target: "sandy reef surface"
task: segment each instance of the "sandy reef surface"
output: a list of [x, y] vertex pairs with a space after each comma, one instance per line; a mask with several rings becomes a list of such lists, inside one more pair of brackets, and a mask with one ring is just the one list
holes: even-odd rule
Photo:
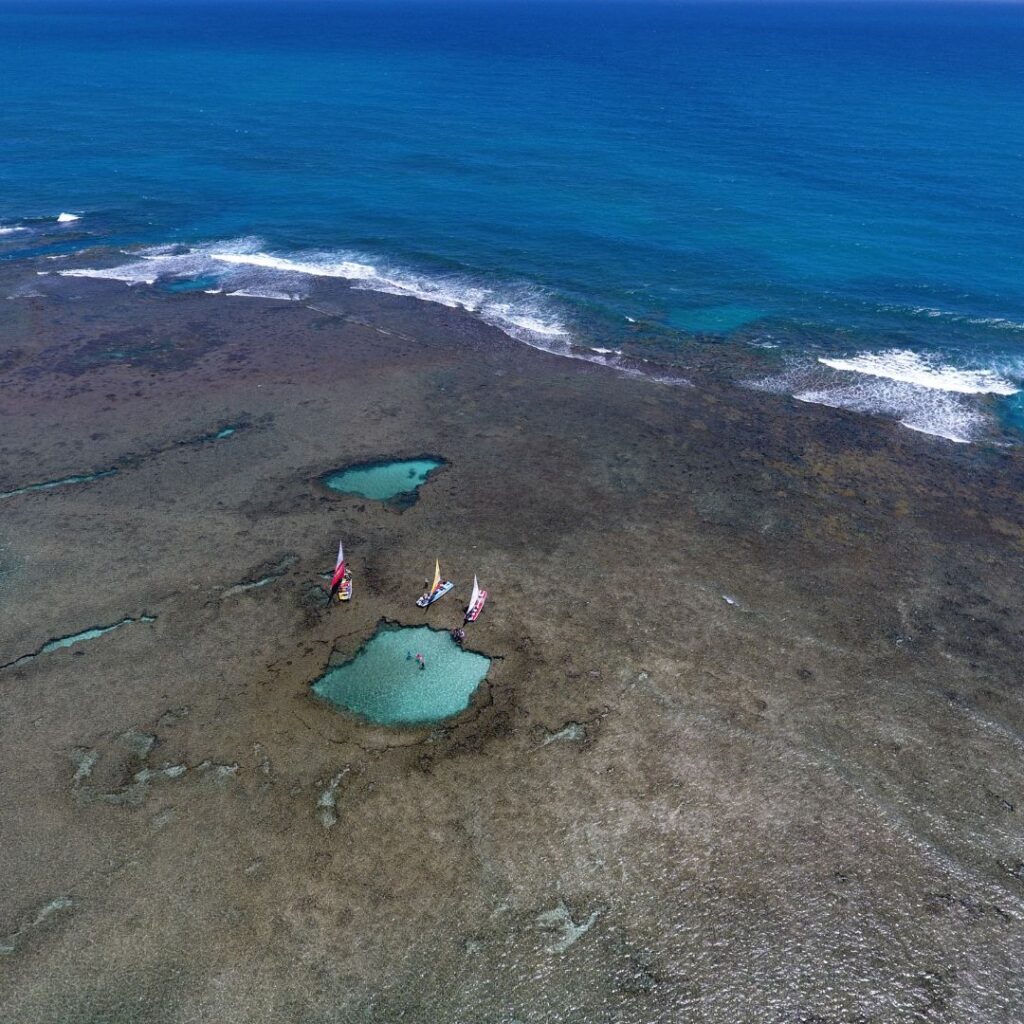
[[[951, 445], [883, 423], [740, 389], [702, 368], [689, 387], [662, 384], [523, 347], [456, 310], [342, 288], [314, 305], [163, 292], [100, 281], [39, 279], [38, 295], [0, 303], [0, 492], [99, 472], [105, 477], [0, 498], [0, 1021], [22, 1024], [233, 1024], [237, 1022], [752, 1024], [1000, 1023], [1024, 1020], [1024, 802], [1021, 599], [1024, 576], [1024, 463], [1018, 450]], [[496, 660], [468, 711], [440, 727], [393, 731], [364, 725], [313, 699], [308, 684], [370, 637], [380, 620], [454, 626], [460, 606], [449, 597], [423, 613], [413, 603], [437, 555], [464, 598], [475, 571], [492, 596], [467, 643]], [[448, 460], [407, 510], [327, 492], [318, 478], [347, 463], [427, 453]], [[322, 586], [343, 536], [358, 586], [352, 606], [327, 610]], [[54, 640], [117, 624], [100, 637], [44, 651]]]

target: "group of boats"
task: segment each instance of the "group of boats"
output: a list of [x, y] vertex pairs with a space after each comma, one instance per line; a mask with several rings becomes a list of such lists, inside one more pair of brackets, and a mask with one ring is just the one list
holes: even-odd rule
[[[334, 571], [331, 578], [330, 591], [330, 599], [342, 602], [351, 601], [353, 594], [353, 577], [345, 559], [343, 542], [340, 542]], [[416, 601], [416, 605], [421, 608], [427, 608], [453, 590], [455, 585], [451, 580], [442, 578], [439, 561], [435, 559], [435, 571], [431, 585]], [[487, 591], [480, 588], [477, 576], [474, 575], [473, 586], [469, 601], [464, 613], [464, 623], [475, 622], [482, 611], [488, 595]]]

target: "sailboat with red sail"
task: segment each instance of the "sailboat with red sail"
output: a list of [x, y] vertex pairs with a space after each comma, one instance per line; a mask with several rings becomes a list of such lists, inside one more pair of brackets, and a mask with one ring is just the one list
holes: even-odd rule
[[343, 602], [351, 600], [353, 591], [353, 581], [345, 560], [343, 542], [340, 542], [335, 569], [331, 579], [330, 592], [331, 598], [337, 597], [338, 601]]

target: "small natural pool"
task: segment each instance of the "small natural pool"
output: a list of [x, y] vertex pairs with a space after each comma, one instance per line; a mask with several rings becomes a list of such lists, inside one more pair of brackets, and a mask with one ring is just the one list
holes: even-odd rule
[[[382, 624], [351, 661], [331, 668], [312, 685], [313, 692], [320, 698], [380, 725], [406, 725], [432, 723], [448, 718], [466, 709], [473, 693], [487, 675], [491, 658], [459, 648], [447, 632], [424, 627], [395, 627]], [[416, 655], [422, 655], [422, 667]]]
[[418, 489], [437, 470], [445, 464], [443, 459], [425, 456], [414, 459], [376, 462], [354, 465], [324, 476], [321, 482], [331, 490], [374, 500], [395, 502], [409, 506], [415, 502]]
[[162, 281], [157, 285], [160, 289], [173, 294], [212, 290], [220, 288], [220, 283], [216, 277], [210, 276], [201, 276], [194, 278], [176, 278]]

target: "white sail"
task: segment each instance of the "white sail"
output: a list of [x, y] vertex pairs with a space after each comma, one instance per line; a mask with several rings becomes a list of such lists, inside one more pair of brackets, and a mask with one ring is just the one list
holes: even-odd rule
[[339, 543], [338, 557], [336, 563], [335, 570], [343, 564], [344, 560], [343, 542]]
[[472, 610], [476, 604], [480, 594], [480, 589], [478, 583], [477, 576], [474, 574], [473, 588], [467, 610]]

